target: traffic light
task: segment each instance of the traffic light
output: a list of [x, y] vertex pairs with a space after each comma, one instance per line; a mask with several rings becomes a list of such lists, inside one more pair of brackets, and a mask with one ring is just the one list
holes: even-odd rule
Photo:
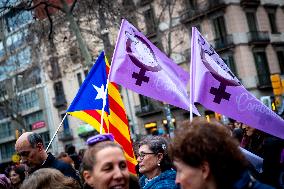
[[282, 95], [282, 89], [283, 91], [282, 86], [281, 78], [279, 74], [273, 74], [270, 76], [273, 90], [273, 92], [275, 96], [280, 95]]

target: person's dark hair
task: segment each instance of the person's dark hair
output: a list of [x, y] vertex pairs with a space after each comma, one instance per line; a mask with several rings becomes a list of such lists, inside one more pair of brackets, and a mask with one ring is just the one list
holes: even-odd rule
[[57, 159], [60, 159], [64, 157], [68, 157], [69, 156], [66, 152], [62, 152], [58, 154], [60, 155], [57, 156]]
[[76, 153], [76, 149], [74, 145], [70, 144], [72, 145], [67, 145], [66, 148], [66, 153], [69, 155]]
[[99, 151], [108, 147], [115, 147], [119, 148], [123, 151], [122, 147], [118, 144], [117, 144], [112, 141], [104, 141], [99, 143], [89, 148], [85, 151], [81, 166], [82, 170], [83, 171], [87, 170], [88, 171], [92, 171], [94, 164], [95, 166], [96, 160], [96, 155]]
[[224, 126], [219, 123], [208, 122], [204, 119], [194, 119], [191, 123], [187, 121], [183, 123], [182, 127], [176, 130], [175, 137], [171, 149], [171, 153], [175, 159], [180, 160], [190, 166], [198, 168], [205, 162], [208, 162], [211, 172], [219, 189], [225, 189], [232, 188], [233, 184], [238, 180], [240, 176], [247, 168], [248, 164], [244, 156], [238, 147], [238, 144], [236, 140], [232, 140], [232, 138], [228, 130]]
[[172, 160], [171, 159], [169, 155], [168, 150], [169, 147], [168, 142], [164, 137], [158, 136], [147, 136], [139, 142], [138, 147], [139, 148], [143, 145], [147, 145], [152, 152], [156, 154], [161, 153], [163, 154], [163, 157], [160, 163], [160, 167], [162, 172], [163, 172], [172, 168], [173, 168]]
[[35, 148], [38, 143], [44, 144], [43, 143], [43, 141], [41, 136], [37, 133], [31, 133], [31, 134], [27, 136], [29, 137], [27, 137], [30, 144], [31, 144], [32, 148]]
[[12, 172], [10, 171], [15, 171], [15, 173], [19, 175], [21, 184], [25, 179], [26, 173], [25, 175], [26, 169], [25, 171], [25, 166], [21, 165], [17, 166], [15, 166], [9, 171]]

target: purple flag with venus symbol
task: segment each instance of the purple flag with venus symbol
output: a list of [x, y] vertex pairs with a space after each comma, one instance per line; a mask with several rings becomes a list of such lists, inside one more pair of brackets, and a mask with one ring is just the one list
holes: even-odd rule
[[215, 51], [212, 46], [208, 44], [208, 43], [195, 27], [192, 28], [191, 53], [191, 91], [193, 91], [191, 94], [192, 103], [197, 102], [201, 104], [207, 108], [244, 123], [250, 126], [270, 134], [284, 139], [284, 120], [258, 100], [258, 99], [248, 92]]
[[[184, 109], [189, 111], [189, 97], [187, 93], [186, 86], [189, 80], [189, 74], [186, 72], [163, 53], [132, 25], [127, 20], [122, 20], [121, 26], [112, 60], [110, 77], [110, 81], [121, 85], [138, 93], [170, 104]], [[199, 115], [198, 111], [194, 108], [192, 113]]]

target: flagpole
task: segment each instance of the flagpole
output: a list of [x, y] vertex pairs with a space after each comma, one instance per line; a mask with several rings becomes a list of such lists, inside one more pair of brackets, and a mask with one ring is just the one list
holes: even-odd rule
[[[193, 79], [192, 81], [193, 75], [192, 77], [193, 71], [193, 69], [192, 56], [191, 57], [190, 72], [189, 71], [190, 75], [190, 80], [189, 84], [190, 90], [190, 98], [189, 96], [190, 104], [189, 110], [190, 112], [190, 122], [192, 122], [193, 118], [193, 104], [192, 99], [193, 101], [192, 97], [193, 93], [192, 89], [193, 85]], [[191, 52], [188, 53], [194, 54], [192, 53], [194, 46], [193, 48], [192, 42], [193, 44], [193, 37], [191, 37], [191, 47], [192, 47]], [[192, 36], [196, 33], [193, 33], [194, 29], [192, 29]]]
[[[114, 54], [112, 57], [111, 65], [110, 63], [109, 73], [107, 79], [106, 87], [105, 92], [105, 98], [103, 100], [103, 106], [101, 118], [100, 134], [102, 133], [103, 123], [104, 111], [104, 107], [106, 103], [106, 95], [108, 95], [108, 91], [107, 93], [108, 90], [109, 80], [112, 67], [112, 65]], [[119, 37], [118, 37], [116, 43], [115, 48], [116, 50], [117, 44]], [[119, 36], [121, 35], [121, 27], [118, 35]], [[107, 60], [106, 57], [107, 56], [103, 57], [106, 59], [105, 61], [107, 61]], [[124, 19], [123, 20], [121, 25], [123, 25]], [[116, 53], [116, 51], [113, 52]]]
[[103, 106], [101, 112], [102, 112], [101, 117], [100, 134], [102, 134], [103, 125], [104, 111], [106, 103], [106, 98], [108, 85], [108, 81], [107, 79], [106, 89], [104, 91]]
[[66, 113], [63, 118], [61, 122], [53, 136], [50, 141], [45, 151], [47, 152], [50, 146], [58, 132], [60, 128], [63, 123], [63, 122], [65, 119], [67, 115], [67, 113]]

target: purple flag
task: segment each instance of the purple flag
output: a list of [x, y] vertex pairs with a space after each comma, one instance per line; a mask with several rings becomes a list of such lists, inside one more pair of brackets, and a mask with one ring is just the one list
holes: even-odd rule
[[[155, 99], [161, 101], [163, 101], [189, 111], [189, 104], [190, 106], [189, 98], [187, 93], [186, 86], [189, 80], [189, 74], [182, 69], [163, 53], [132, 25], [127, 21], [123, 19], [121, 26], [116, 45], [112, 61], [110, 75], [110, 81], [121, 85], [138, 93]], [[193, 112], [199, 115], [198, 111], [194, 108]]]
[[215, 51], [212, 46], [208, 44], [204, 38], [195, 27], [192, 28], [191, 55], [191, 91], [193, 91], [191, 95], [192, 102], [198, 102], [207, 108], [242, 122], [250, 126], [270, 134], [284, 139], [284, 120], [263, 104], [255, 97], [247, 91]]

